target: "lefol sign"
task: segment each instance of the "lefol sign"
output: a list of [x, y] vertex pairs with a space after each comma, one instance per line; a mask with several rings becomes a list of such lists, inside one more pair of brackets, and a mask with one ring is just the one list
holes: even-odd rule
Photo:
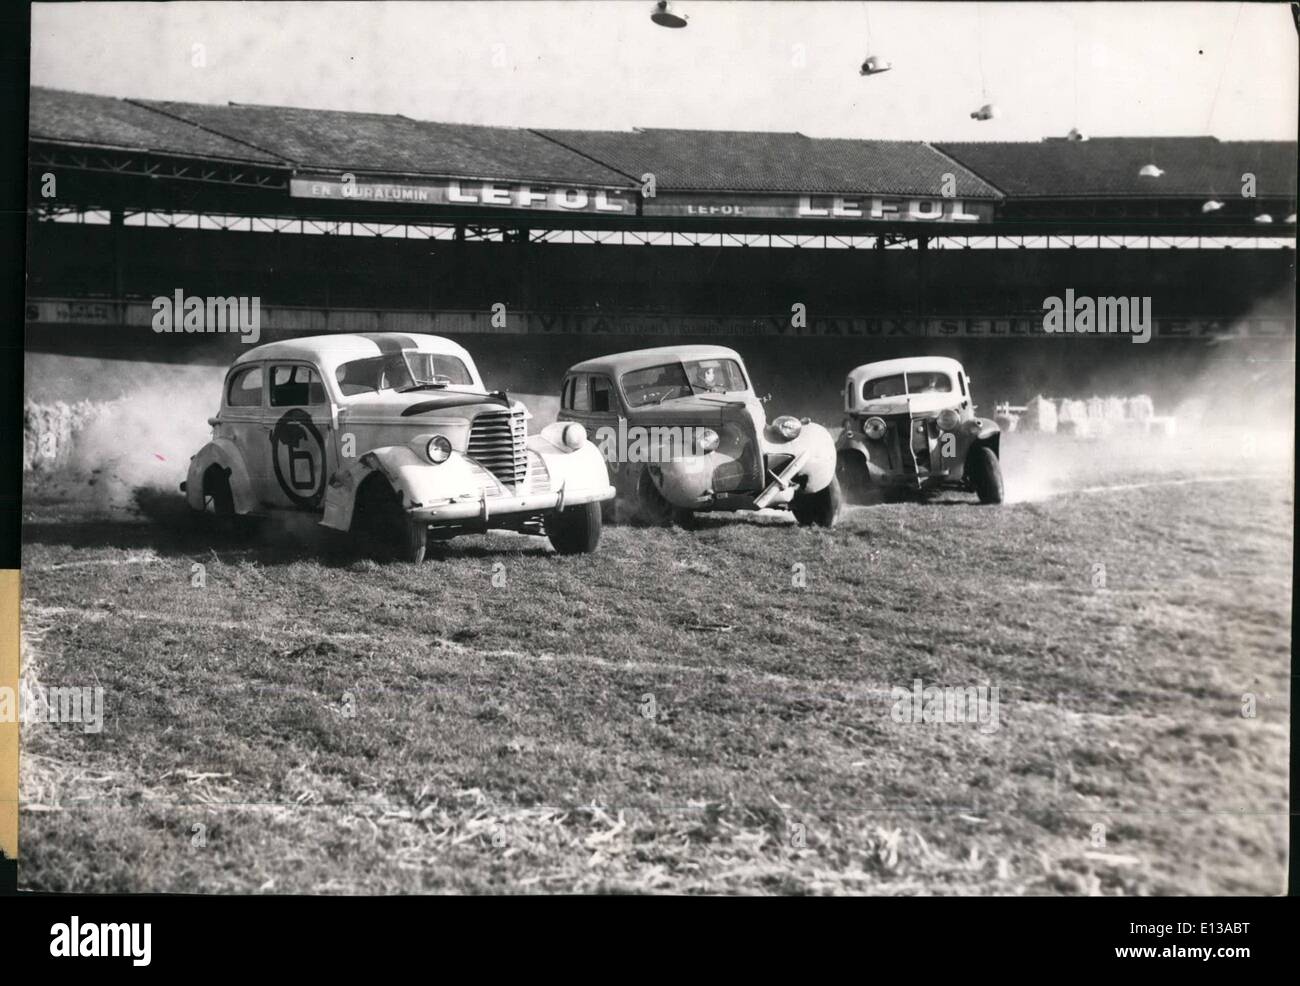
[[634, 215], [636, 211], [634, 193], [630, 191], [574, 186], [547, 185], [455, 179], [378, 179], [345, 174], [340, 176], [296, 176], [290, 180], [290, 197], [302, 198], [435, 206], [470, 207], [540, 211], [621, 215]]
[[950, 224], [989, 222], [993, 217], [993, 203], [986, 201], [974, 201], [938, 196], [896, 196], [864, 194], [702, 193], [679, 193], [661, 192], [658, 196], [646, 198], [643, 211], [645, 215], [706, 217], [713, 218], [751, 218], [810, 219], [889, 222], [928, 222]]

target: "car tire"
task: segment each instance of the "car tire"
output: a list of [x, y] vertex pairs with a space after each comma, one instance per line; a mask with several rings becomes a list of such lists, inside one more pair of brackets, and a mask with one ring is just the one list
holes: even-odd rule
[[982, 445], [972, 449], [968, 457], [967, 470], [971, 484], [981, 503], [988, 504], [1001, 504], [1004, 498], [1004, 487], [1002, 474], [998, 457], [990, 447]]
[[601, 502], [602, 525], [615, 525], [619, 523], [621, 510], [619, 503], [619, 497], [615, 497]]
[[219, 518], [233, 517], [235, 513], [232, 490], [229, 481], [229, 476], [224, 470], [218, 467], [212, 467], [204, 477], [203, 488], [205, 506], [208, 499], [212, 500], [212, 513]]
[[839, 482], [845, 503], [864, 504], [870, 502], [872, 487], [869, 470], [859, 454], [855, 452], [843, 452], [837, 458], [836, 478]]
[[[247, 537], [257, 532], [259, 519], [236, 513], [228, 471], [214, 464], [203, 477], [204, 510], [195, 512], [194, 519], [204, 529], [225, 538]], [[211, 510], [207, 509], [207, 500], [211, 500]]]
[[544, 523], [545, 532], [552, 545], [559, 554], [566, 555], [592, 553], [599, 543], [602, 527], [602, 511], [600, 503], [588, 503], [573, 506], [547, 514]]
[[674, 508], [672, 511], [672, 521], [674, 525], [685, 530], [696, 530], [699, 526], [699, 514], [695, 511], [683, 508]]
[[822, 490], [815, 493], [800, 493], [795, 495], [791, 502], [791, 510], [799, 524], [804, 527], [812, 525], [830, 528], [834, 526], [842, 505], [842, 494], [838, 478], [834, 478], [829, 485]]
[[643, 523], [653, 526], [668, 527], [673, 523], [674, 508], [660, 491], [648, 469], [642, 469], [637, 484], [637, 502], [638, 512]]
[[389, 483], [380, 476], [365, 480], [358, 492], [351, 528], [360, 548], [364, 554], [377, 560], [394, 560], [418, 564], [424, 560], [427, 548], [428, 525], [411, 519], [402, 507], [398, 496]]

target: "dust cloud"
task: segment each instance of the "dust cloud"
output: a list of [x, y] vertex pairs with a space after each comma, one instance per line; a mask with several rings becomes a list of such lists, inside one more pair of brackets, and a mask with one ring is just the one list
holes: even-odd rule
[[[1157, 417], [1173, 417], [1175, 431], [1168, 435], [1121, 427], [1089, 437], [1014, 431], [1003, 436], [1002, 459], [1007, 501], [1035, 500], [1067, 492], [1148, 482], [1219, 479], [1239, 476], [1293, 475], [1294, 465], [1294, 351], [1279, 351], [1275, 357], [1231, 357], [1209, 360], [1168, 389], [1155, 380], [1147, 392], [1153, 399]], [[1086, 399], [1090, 393], [1067, 395]]]
[[131, 508], [141, 490], [178, 494], [191, 456], [210, 439], [211, 427], [206, 420], [217, 412], [224, 367], [131, 362], [29, 353], [26, 360], [25, 467], [29, 483], [92, 501], [101, 508]]

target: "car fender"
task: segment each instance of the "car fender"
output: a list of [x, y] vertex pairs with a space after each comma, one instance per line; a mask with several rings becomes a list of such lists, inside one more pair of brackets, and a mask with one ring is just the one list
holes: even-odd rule
[[526, 447], [541, 458], [550, 477], [551, 488], [556, 491], [563, 485], [566, 490], [580, 490], [603, 489], [612, 484], [608, 465], [598, 446], [588, 440], [576, 449], [571, 449], [561, 441], [566, 422], [556, 422], [543, 428], [541, 432], [528, 438]]
[[765, 430], [762, 445], [763, 454], [788, 454], [796, 456], [804, 452], [809, 453], [802, 469], [795, 477], [805, 491], [812, 493], [818, 492], [829, 486], [835, 478], [837, 461], [836, 442], [827, 428], [814, 422], [806, 422], [796, 439], [785, 440], [770, 426]]
[[845, 429], [840, 435], [835, 444], [837, 456], [846, 455], [857, 455], [866, 460], [870, 459], [869, 450], [862, 439]]
[[975, 433], [975, 441], [982, 445], [992, 445], [995, 452], [1001, 444], [1002, 438], [1002, 428], [993, 418], [975, 418], [979, 423], [979, 431]]
[[365, 453], [348, 466], [335, 472], [327, 484], [321, 522], [323, 526], [343, 531], [350, 529], [356, 494], [365, 479], [377, 472], [383, 475], [397, 495], [403, 507], [408, 509], [434, 502], [450, 500], [467, 493], [477, 493], [481, 485], [469, 460], [461, 454], [453, 452], [447, 461], [434, 465], [421, 456], [409, 445], [396, 445], [377, 448]]
[[204, 446], [191, 459], [185, 484], [186, 500], [191, 509], [202, 512], [205, 508], [205, 498], [203, 490], [203, 476], [214, 465], [227, 472], [235, 511], [239, 515], [254, 512], [259, 504], [242, 452], [231, 439], [218, 438]]
[[715, 470], [724, 463], [733, 461], [731, 456], [715, 451], [703, 454], [679, 456], [667, 462], [642, 464], [636, 473], [638, 483], [641, 469], [648, 469], [651, 478], [664, 498], [674, 507], [689, 508], [697, 506], [707, 495], [712, 487]]
[[973, 436], [972, 446], [977, 445], [986, 445], [992, 448], [995, 454], [1000, 454], [1000, 448], [1001, 428], [993, 419], [977, 418], [980, 424], [980, 428]]
[[965, 448], [960, 452], [959, 459], [961, 467], [960, 476], [956, 475], [955, 469], [949, 471], [949, 475], [963, 480], [967, 478], [967, 465], [970, 455], [977, 447], [990, 447], [995, 455], [1000, 456], [1000, 448], [1001, 428], [992, 419], [976, 418], [980, 426], [978, 431], [967, 433], [963, 438]]

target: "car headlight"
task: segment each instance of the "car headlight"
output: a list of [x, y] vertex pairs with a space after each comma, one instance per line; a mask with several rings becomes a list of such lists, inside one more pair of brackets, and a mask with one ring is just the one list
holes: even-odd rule
[[720, 442], [720, 438], [717, 432], [712, 429], [706, 428], [701, 428], [697, 430], [697, 447], [699, 451], [706, 452], [711, 452], [717, 449]]
[[882, 418], [873, 416], [867, 419], [863, 424], [863, 430], [866, 437], [872, 440], [880, 440], [884, 435], [887, 428], [886, 422]]
[[938, 425], [941, 430], [950, 432], [955, 430], [960, 424], [960, 415], [951, 407], [940, 412], [937, 418]]
[[444, 436], [438, 435], [430, 439], [426, 446], [426, 454], [431, 463], [440, 464], [448, 460], [452, 452], [452, 446], [449, 440]]
[[565, 446], [571, 450], [576, 450], [582, 447], [588, 437], [584, 426], [575, 422], [566, 425], [562, 433], [562, 441]]
[[793, 416], [784, 415], [779, 417], [773, 422], [773, 426], [780, 435], [787, 440], [792, 440], [796, 438], [800, 435], [803, 426], [801, 421]]

